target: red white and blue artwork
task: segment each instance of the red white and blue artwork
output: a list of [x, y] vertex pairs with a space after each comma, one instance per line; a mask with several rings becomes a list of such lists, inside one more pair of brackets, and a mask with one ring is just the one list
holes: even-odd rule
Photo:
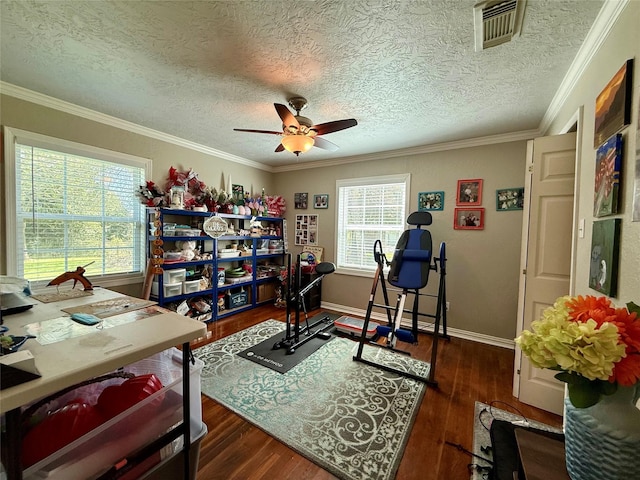
[[594, 198], [594, 217], [601, 217], [616, 214], [618, 214], [620, 186], [620, 173], [622, 161], [622, 149], [623, 139], [622, 134], [616, 134], [610, 138], [598, 148], [596, 156]]

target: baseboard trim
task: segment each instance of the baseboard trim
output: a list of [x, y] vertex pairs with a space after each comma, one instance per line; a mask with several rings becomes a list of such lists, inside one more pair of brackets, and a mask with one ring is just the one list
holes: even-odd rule
[[[468, 340], [513, 350], [515, 349], [515, 343], [511, 340], [479, 333], [457, 329], [448, 326], [447, 333], [449, 336]], [[321, 308], [325, 308], [331, 310], [364, 318], [367, 310], [321, 301]], [[386, 323], [387, 319], [385, 314], [373, 312], [370, 318], [378, 322]], [[433, 327], [427, 327], [426, 330], [433, 332]]]

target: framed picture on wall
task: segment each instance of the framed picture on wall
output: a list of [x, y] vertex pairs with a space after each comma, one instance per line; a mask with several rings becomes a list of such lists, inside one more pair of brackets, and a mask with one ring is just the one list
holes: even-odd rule
[[420, 192], [418, 195], [418, 211], [436, 211], [443, 210], [444, 204], [444, 191], [433, 191], [429, 192]]
[[620, 232], [621, 218], [594, 221], [593, 223], [589, 280], [589, 287], [608, 296], [615, 297], [617, 293], [618, 267], [619, 255]]
[[614, 134], [618, 132], [625, 126], [631, 124], [632, 83], [631, 78], [633, 70], [633, 59], [629, 59], [625, 63], [606, 85], [596, 99], [595, 106], [595, 121], [594, 148], [596, 148]]
[[317, 209], [326, 209], [328, 208], [329, 200], [329, 195], [327, 194], [317, 194], [319, 195], [314, 195], [314, 208]]
[[483, 179], [468, 179], [466, 180], [458, 180], [457, 189], [456, 205], [461, 206], [465, 206], [482, 205], [482, 193]]
[[622, 134], [616, 134], [610, 138], [597, 149], [595, 170], [594, 201], [594, 217], [601, 217], [611, 215], [618, 213], [619, 203], [620, 173], [622, 161], [623, 141]]
[[484, 208], [454, 208], [454, 229], [459, 230], [480, 230], [484, 229]]
[[524, 187], [519, 187], [517, 188], [508, 188], [496, 190], [496, 211], [523, 210], [524, 200]]
[[232, 184], [232, 196], [235, 204], [239, 204], [240, 201], [244, 202], [244, 189], [243, 185], [234, 184], [233, 186]]
[[305, 214], [303, 215], [296, 215], [295, 244], [298, 245], [318, 245], [318, 214]]
[[308, 207], [308, 193], [295, 193], [294, 196], [294, 201], [295, 209], [307, 209]]

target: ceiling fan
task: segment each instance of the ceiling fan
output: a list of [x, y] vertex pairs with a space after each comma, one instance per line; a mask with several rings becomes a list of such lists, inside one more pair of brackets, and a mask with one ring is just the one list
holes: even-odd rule
[[291, 108], [297, 112], [294, 116], [284, 104], [273, 103], [275, 108], [283, 123], [283, 132], [249, 129], [242, 129], [234, 128], [235, 131], [270, 134], [282, 136], [281, 142], [274, 152], [280, 152], [286, 149], [297, 156], [301, 153], [308, 151], [312, 146], [331, 151], [337, 150], [338, 146], [320, 136], [349, 128], [357, 125], [357, 121], [353, 119], [340, 120], [314, 125], [310, 119], [299, 114], [307, 105], [307, 100], [303, 97], [292, 97], [288, 101]]

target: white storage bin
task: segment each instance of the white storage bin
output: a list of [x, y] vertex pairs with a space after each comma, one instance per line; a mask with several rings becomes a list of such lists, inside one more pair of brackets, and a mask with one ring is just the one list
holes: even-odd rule
[[186, 277], [186, 269], [165, 269], [164, 272], [164, 283], [170, 284], [181, 283], [185, 281]]
[[194, 280], [192, 281], [184, 281], [183, 284], [183, 292], [184, 294], [193, 293], [199, 291], [200, 280]]
[[169, 297], [178, 295], [182, 294], [182, 282], [178, 283], [164, 283], [163, 288], [164, 286], [164, 295], [165, 297]]
[[[124, 371], [140, 375], [154, 373], [161, 381], [163, 385], [162, 389], [46, 458], [24, 470], [23, 475], [24, 480], [33, 480], [45, 478], [65, 480], [79, 478], [94, 478], [108, 470], [116, 463], [157, 438], [172, 428], [183, 419], [182, 395], [183, 391], [182, 364], [182, 352], [175, 347], [124, 368]], [[190, 365], [189, 391], [190, 397], [190, 429], [192, 442], [198, 440], [203, 430], [201, 403], [201, 373], [204, 363], [196, 357], [194, 365]]]

